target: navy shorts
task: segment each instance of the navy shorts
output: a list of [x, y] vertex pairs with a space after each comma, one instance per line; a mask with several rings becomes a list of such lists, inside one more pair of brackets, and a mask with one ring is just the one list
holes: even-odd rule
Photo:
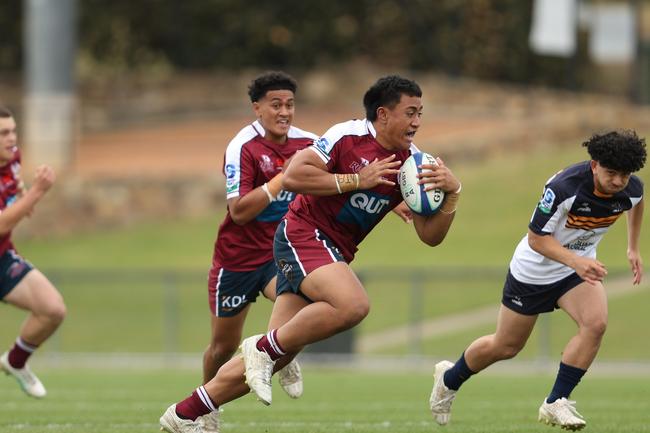
[[253, 271], [230, 271], [218, 266], [213, 266], [210, 270], [208, 281], [210, 311], [218, 317], [231, 317], [237, 315], [249, 304], [255, 302], [258, 296], [276, 275], [277, 271], [274, 261], [270, 260]]
[[299, 290], [300, 284], [309, 273], [322, 266], [337, 262], [346, 262], [339, 250], [328, 237], [315, 228], [306, 228], [297, 224], [291, 223], [287, 226], [287, 221], [283, 220], [278, 226], [274, 239], [274, 257], [278, 271], [277, 285], [276, 292], [278, 296], [286, 292], [290, 292], [300, 295], [309, 302], [313, 302]]
[[33, 269], [32, 265], [18, 254], [12, 249], [10, 249], [0, 256], [0, 299], [4, 299], [5, 296], [14, 289], [17, 284]]
[[523, 283], [515, 279], [509, 269], [506, 279], [503, 291], [502, 304], [508, 308], [518, 313], [525, 315], [536, 315], [541, 313], [550, 312], [558, 308], [557, 301], [561, 297], [571, 289], [584, 282], [575, 272], [567, 277], [551, 284], [539, 285]]

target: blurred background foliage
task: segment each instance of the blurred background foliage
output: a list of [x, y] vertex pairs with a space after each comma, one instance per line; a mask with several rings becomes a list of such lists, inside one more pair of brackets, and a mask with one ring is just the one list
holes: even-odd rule
[[[113, 0], [85, 0], [79, 2], [79, 61], [82, 67], [80, 73], [117, 72], [175, 72], [212, 69], [239, 70], [243, 68], [290, 68], [304, 70], [341, 64], [365, 58], [382, 66], [403, 69], [436, 71], [455, 76], [582, 89], [586, 84], [582, 78], [590, 65], [582, 36], [576, 57], [569, 59], [541, 56], [530, 51], [528, 43], [533, 4], [532, 0], [445, 0], [432, 2], [427, 0], [315, 0], [311, 1], [285, 0], [280, 2], [225, 0], [190, 0], [181, 2]], [[21, 24], [24, 12], [19, 1], [0, 2], [0, 23], [3, 33], [0, 43], [0, 69], [18, 72], [22, 63]]]

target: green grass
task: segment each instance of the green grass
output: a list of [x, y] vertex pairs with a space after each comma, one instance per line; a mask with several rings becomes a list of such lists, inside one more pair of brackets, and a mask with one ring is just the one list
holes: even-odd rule
[[[266, 408], [249, 395], [225, 406], [222, 416], [224, 433], [378, 433], [427, 433], [440, 430], [429, 414], [427, 402], [432, 383], [429, 375], [418, 372], [369, 372], [324, 370], [307, 367], [305, 371], [306, 393], [300, 400], [289, 400], [276, 385], [273, 405]], [[168, 405], [185, 397], [196, 385], [197, 375], [186, 371], [90, 370], [43, 370], [41, 375], [49, 390], [49, 397], [40, 401], [26, 398], [9, 379], [0, 378], [0, 431], [8, 433], [85, 433], [90, 432], [123, 433], [157, 432], [157, 420]], [[561, 431], [536, 423], [537, 409], [552, 385], [553, 378], [549, 376], [498, 376], [487, 374], [475, 377], [464, 386], [454, 404], [453, 420], [444, 430], [451, 433], [540, 432]], [[595, 376], [586, 378], [572, 395], [578, 402], [578, 408], [588, 421], [588, 428], [590, 433], [637, 433], [650, 431], [647, 419], [650, 379], [646, 377], [607, 378]]]

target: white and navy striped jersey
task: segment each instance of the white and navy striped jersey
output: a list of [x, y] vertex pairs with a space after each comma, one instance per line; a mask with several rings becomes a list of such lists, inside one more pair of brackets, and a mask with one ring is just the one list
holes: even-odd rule
[[[536, 234], [553, 236], [566, 248], [581, 256], [595, 258], [597, 245], [612, 224], [624, 213], [639, 203], [643, 195], [643, 182], [636, 176], [632, 175], [627, 186], [620, 192], [610, 196], [602, 194], [595, 190], [592, 173], [589, 160], [571, 166], [559, 172], [547, 181], [541, 198], [534, 212], [528, 228]], [[517, 280], [531, 284], [550, 284], [568, 276], [575, 271], [570, 267], [541, 255], [529, 247], [527, 234], [518, 244], [510, 264], [510, 271]]]

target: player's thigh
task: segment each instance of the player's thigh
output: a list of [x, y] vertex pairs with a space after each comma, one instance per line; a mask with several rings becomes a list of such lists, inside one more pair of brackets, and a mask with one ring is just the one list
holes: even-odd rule
[[245, 321], [251, 305], [247, 305], [234, 316], [220, 317], [213, 315], [211, 317], [211, 345], [216, 346], [230, 348], [231, 350], [235, 350], [241, 340]]
[[13, 289], [5, 296], [4, 300], [9, 303], [19, 308], [31, 311], [36, 314], [65, 314], [65, 307], [63, 297], [49, 280], [37, 269], [33, 269], [27, 273]]
[[602, 283], [592, 284], [587, 282], [583, 282], [570, 290], [558, 299], [557, 305], [561, 308], [580, 326], [590, 325], [603, 326], [607, 325], [608, 313], [607, 299], [605, 289]]
[[268, 283], [264, 288], [262, 291], [262, 293], [265, 297], [273, 302], [275, 302], [276, 298], [276, 288], [277, 276], [274, 276]]
[[504, 347], [515, 347], [519, 348], [523, 347], [531, 334], [537, 319], [538, 315], [525, 315], [514, 311], [501, 304], [498, 315], [497, 322], [497, 326], [495, 334], [495, 343]]
[[335, 262], [320, 267], [314, 270], [306, 276], [300, 285], [300, 291], [306, 296], [313, 301], [322, 301], [339, 308], [352, 305], [369, 305], [369, 299], [363, 285], [347, 263], [343, 262]]

